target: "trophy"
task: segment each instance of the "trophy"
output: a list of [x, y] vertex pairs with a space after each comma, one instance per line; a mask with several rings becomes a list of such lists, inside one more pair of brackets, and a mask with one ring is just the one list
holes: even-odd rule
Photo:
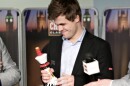
[[50, 62], [47, 61], [47, 53], [42, 53], [39, 47], [37, 47], [35, 48], [37, 55], [35, 59], [40, 63], [40, 69], [43, 70], [47, 71], [48, 73], [49, 75], [50, 73], [51, 78], [49, 82], [49, 83], [46, 84], [46, 86], [56, 86], [57, 82], [57, 78], [50, 72], [50, 66], [49, 68]]

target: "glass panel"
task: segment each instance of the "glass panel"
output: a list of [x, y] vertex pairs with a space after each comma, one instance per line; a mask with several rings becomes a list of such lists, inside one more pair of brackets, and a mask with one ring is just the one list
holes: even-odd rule
[[19, 65], [18, 62], [19, 64], [18, 55], [18, 18], [19, 14], [16, 10], [12, 9], [0, 9], [0, 35], [2, 38], [11, 56], [14, 61], [15, 61], [17, 65]]
[[97, 29], [96, 24], [94, 24], [99, 22], [95, 22], [97, 19], [97, 14], [95, 9], [91, 9], [89, 8], [87, 9], [82, 9], [82, 21], [83, 25], [90, 33], [95, 34], [94, 31], [94, 29]]
[[106, 39], [111, 45], [112, 53], [113, 57], [114, 69], [115, 74], [115, 78], [119, 78], [125, 75], [127, 71], [128, 64], [130, 57], [130, 52], [129, 54], [130, 48], [130, 44], [129, 46], [130, 42], [130, 9], [128, 8], [122, 8], [117, 9], [107, 9], [104, 13], [106, 18], [105, 21], [106, 35]]
[[[35, 60], [36, 55], [35, 51], [35, 47], [37, 47], [37, 46], [41, 48], [41, 49], [49, 42], [48, 29], [47, 11], [46, 9], [27, 9], [25, 10], [24, 11], [24, 17], [25, 19], [24, 24], [25, 28], [24, 26], [26, 33], [25, 31], [26, 35], [26, 54], [27, 70], [27, 86], [38, 86], [42, 85], [40, 77], [41, 76], [40, 73], [40, 67], [39, 69], [40, 64]], [[34, 71], [36, 72], [31, 72]]]

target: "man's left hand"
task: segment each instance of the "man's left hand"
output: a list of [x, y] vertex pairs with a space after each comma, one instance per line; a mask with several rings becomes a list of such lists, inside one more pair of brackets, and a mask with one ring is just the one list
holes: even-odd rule
[[61, 78], [58, 78], [57, 83], [57, 85], [68, 86], [74, 86], [74, 76], [72, 75], [63, 74]]

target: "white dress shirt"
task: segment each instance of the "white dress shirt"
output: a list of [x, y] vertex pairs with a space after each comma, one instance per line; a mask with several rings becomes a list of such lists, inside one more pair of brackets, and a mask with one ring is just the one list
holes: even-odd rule
[[61, 57], [61, 66], [60, 75], [62, 75], [64, 73], [70, 75], [71, 75], [75, 62], [80, 48], [82, 41], [86, 32], [86, 30], [84, 29], [81, 35], [75, 43], [70, 42], [68, 39], [63, 38], [62, 52]]

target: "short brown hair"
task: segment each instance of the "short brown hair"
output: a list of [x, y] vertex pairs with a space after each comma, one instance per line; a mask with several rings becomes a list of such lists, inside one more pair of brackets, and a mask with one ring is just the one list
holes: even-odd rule
[[77, 0], [52, 0], [48, 8], [48, 19], [53, 20], [55, 20], [58, 16], [62, 15], [66, 17], [66, 19], [71, 20], [69, 21], [74, 21], [74, 20], [78, 14], [80, 18], [81, 21], [81, 9]]

